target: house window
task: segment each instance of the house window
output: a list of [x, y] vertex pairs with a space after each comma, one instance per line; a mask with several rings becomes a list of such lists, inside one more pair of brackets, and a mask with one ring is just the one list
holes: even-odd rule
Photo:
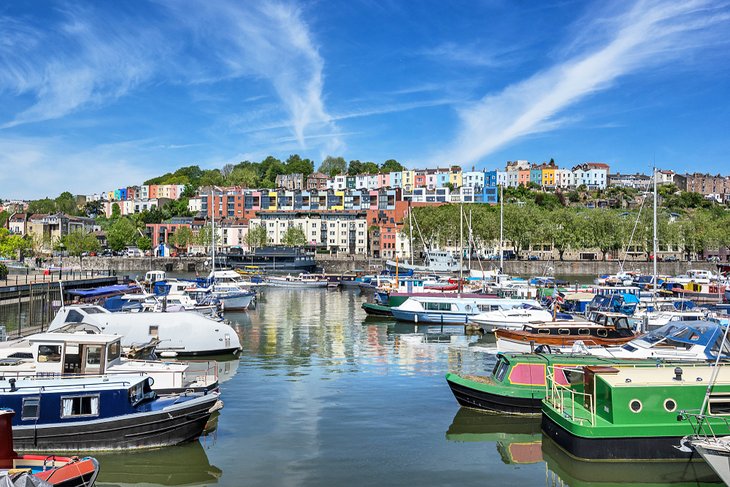
[[67, 418], [81, 416], [99, 416], [99, 394], [90, 395], [71, 397], [61, 397], [61, 418]]

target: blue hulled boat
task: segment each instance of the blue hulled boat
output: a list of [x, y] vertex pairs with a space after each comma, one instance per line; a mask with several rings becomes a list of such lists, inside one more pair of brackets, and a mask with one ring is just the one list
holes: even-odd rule
[[196, 439], [200, 436], [212, 412], [218, 405], [219, 394], [214, 392], [177, 394], [160, 398], [151, 388], [151, 378], [132, 374], [83, 378], [52, 378], [0, 379], [0, 407], [9, 408], [17, 412], [12, 422], [16, 449], [38, 451], [74, 451], [115, 450], [169, 446]]

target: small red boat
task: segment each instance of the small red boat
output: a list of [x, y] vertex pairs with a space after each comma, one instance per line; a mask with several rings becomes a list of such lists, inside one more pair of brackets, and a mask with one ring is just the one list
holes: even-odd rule
[[0, 409], [0, 475], [7, 475], [12, 485], [34, 485], [32, 481], [27, 483], [29, 475], [44, 482], [38, 484], [68, 487], [85, 487], [93, 485], [99, 472], [99, 464], [94, 458], [88, 457], [83, 458], [52, 455], [18, 455], [14, 450], [11, 422], [15, 411], [8, 409]]

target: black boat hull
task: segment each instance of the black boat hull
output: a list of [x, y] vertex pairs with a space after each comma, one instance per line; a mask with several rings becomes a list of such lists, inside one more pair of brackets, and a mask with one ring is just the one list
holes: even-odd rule
[[169, 446], [197, 439], [202, 433], [211, 413], [211, 409], [218, 399], [217, 393], [184, 402], [180, 407], [163, 409], [158, 411], [128, 415], [116, 418], [59, 424], [31, 426], [17, 426], [13, 428], [14, 444], [16, 450], [25, 451], [91, 451], [120, 450]]
[[457, 401], [461, 406], [489, 411], [499, 413], [535, 415], [540, 414], [541, 409], [542, 397], [536, 398], [530, 398], [510, 397], [493, 394], [467, 387], [463, 385], [451, 381], [447, 379], [448, 384]]
[[687, 448], [688, 452], [679, 449], [682, 437], [637, 437], [615, 438], [585, 438], [574, 435], [560, 426], [543, 413], [541, 423], [544, 434], [554, 441], [561, 449], [573, 458], [595, 461], [635, 461], [654, 460], [677, 461], [699, 458], [698, 454], [691, 448]]

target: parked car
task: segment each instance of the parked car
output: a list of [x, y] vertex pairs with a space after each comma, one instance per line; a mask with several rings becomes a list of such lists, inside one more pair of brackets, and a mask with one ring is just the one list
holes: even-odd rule
[[662, 258], [661, 260], [665, 262], [678, 262], [679, 259], [675, 256], [674, 255], [670, 255]]
[[531, 255], [526, 259], [529, 261], [538, 261], [539, 259], [539, 257], [535, 255]]

